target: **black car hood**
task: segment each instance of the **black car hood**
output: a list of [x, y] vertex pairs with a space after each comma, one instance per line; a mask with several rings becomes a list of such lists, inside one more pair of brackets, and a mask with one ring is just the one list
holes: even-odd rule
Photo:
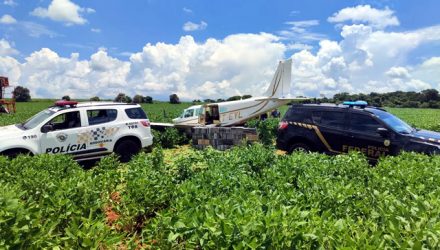
[[431, 131], [425, 130], [418, 130], [411, 134], [414, 137], [418, 139], [420, 139], [427, 142], [438, 144], [440, 144], [440, 133], [438, 132]]

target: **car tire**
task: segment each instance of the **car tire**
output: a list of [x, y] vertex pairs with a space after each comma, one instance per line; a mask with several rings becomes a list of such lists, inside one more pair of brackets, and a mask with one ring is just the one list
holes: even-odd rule
[[136, 142], [132, 140], [124, 140], [119, 143], [118, 144], [115, 149], [115, 153], [120, 156], [120, 161], [124, 163], [127, 162], [129, 162], [133, 156], [140, 152], [141, 148], [139, 144]]
[[19, 156], [20, 155], [32, 155], [29, 151], [22, 149], [12, 149], [1, 153], [1, 155], [2, 155], [11, 159], [13, 159]]
[[289, 151], [289, 153], [298, 152], [311, 152], [312, 150], [310, 146], [304, 143], [294, 143], [294, 144], [290, 146]]

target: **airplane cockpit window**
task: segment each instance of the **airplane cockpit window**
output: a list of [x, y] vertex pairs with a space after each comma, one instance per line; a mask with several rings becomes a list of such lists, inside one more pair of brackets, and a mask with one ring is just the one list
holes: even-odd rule
[[189, 109], [185, 110], [185, 111], [183, 115], [183, 119], [184, 118], [192, 117], [194, 113], [194, 109]]

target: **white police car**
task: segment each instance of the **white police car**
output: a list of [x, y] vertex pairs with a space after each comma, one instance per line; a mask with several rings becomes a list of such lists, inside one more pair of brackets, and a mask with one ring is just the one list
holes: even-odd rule
[[153, 137], [150, 130], [150, 123], [145, 113], [138, 104], [113, 103], [96, 102], [80, 103], [69, 101], [57, 101], [54, 106], [40, 112], [22, 124], [0, 127], [0, 154], [13, 157], [19, 154], [29, 154], [33, 155], [44, 153], [54, 154], [59, 153], [72, 155], [75, 160], [80, 161], [98, 159], [113, 152], [119, 155], [122, 162], [130, 161], [131, 157], [142, 149], [151, 146], [153, 142]]

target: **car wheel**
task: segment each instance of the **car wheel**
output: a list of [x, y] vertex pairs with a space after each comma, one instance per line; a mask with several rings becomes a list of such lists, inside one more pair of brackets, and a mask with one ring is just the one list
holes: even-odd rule
[[115, 149], [115, 153], [119, 155], [120, 159], [120, 161], [125, 163], [126, 162], [130, 161], [132, 157], [138, 153], [140, 153], [139, 152], [141, 148], [139, 145], [139, 144], [132, 140], [125, 140], [121, 142], [120, 142]]
[[12, 149], [1, 153], [1, 155], [2, 155], [11, 159], [18, 157], [20, 155], [31, 155], [31, 153], [30, 152], [26, 150], [16, 149]]
[[304, 143], [296, 143], [292, 145], [291, 146], [289, 152], [289, 153], [298, 152], [312, 152], [311, 147]]

